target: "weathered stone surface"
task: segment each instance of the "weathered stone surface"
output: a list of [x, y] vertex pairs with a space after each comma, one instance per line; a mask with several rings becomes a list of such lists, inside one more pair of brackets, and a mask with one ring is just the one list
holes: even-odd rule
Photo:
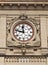
[[0, 0], [0, 2], [48, 2], [48, 0], [19, 0], [21, 1], [17, 0]]

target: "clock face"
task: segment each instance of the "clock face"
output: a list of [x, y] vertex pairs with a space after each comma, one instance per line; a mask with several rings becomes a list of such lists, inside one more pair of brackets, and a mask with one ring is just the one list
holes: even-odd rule
[[21, 22], [15, 25], [14, 26], [13, 30], [13, 34], [16, 39], [20, 41], [28, 41], [32, 39], [34, 32], [33, 34], [34, 31], [32, 25], [28, 23], [24, 22]]

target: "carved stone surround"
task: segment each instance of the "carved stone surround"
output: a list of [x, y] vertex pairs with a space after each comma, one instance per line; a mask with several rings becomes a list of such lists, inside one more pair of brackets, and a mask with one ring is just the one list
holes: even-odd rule
[[[36, 17], [34, 16], [34, 17], [32, 16], [32, 17], [27, 16], [28, 18], [27, 19], [31, 20], [31, 21], [34, 21], [32, 23], [34, 23], [34, 25], [35, 25], [36, 29], [37, 32], [36, 33], [37, 34], [36, 37], [34, 41], [28, 42], [29, 44], [24, 45], [19, 43], [21, 43], [16, 41], [12, 37], [11, 33], [10, 32], [11, 31], [11, 27], [12, 25], [16, 20], [20, 19], [20, 16], [7, 16], [7, 19], [6, 19], [6, 25], [7, 26], [6, 29], [7, 31], [6, 32], [7, 32], [7, 42], [6, 42], [7, 48], [10, 48], [6, 50], [6, 53], [8, 55], [8, 53], [12, 55], [16, 55], [17, 54], [18, 55], [19, 54], [19, 55], [22, 55], [23, 54], [26, 53], [27, 55], [30, 55], [31, 52], [33, 56], [35, 53], [34, 53], [34, 50], [35, 50], [35, 51], [38, 50], [35, 48], [35, 45], [36, 47], [40, 47], [41, 43], [40, 43], [40, 34], [39, 31], [40, 31], [40, 22], [39, 22], [39, 18]], [[31, 48], [34, 47], [34, 49]], [[22, 14], [21, 17], [22, 17]], [[33, 42], [31, 43], [31, 42]], [[12, 52], [14, 52], [12, 53]], [[38, 54], [38, 52], [37, 53]], [[39, 35], [38, 34], [39, 34]], [[10, 50], [9, 50], [10, 49]], [[40, 51], [40, 50], [39, 50]], [[28, 54], [29, 53], [29, 54]]]

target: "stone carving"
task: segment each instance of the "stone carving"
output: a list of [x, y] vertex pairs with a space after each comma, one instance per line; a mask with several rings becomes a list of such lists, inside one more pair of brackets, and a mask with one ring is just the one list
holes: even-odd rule
[[[19, 52], [22, 53], [23, 55], [27, 54], [25, 53], [29, 51], [28, 50], [27, 47], [28, 49], [29, 47], [31, 54], [33, 52], [31, 50], [33, 49], [30, 49], [30, 48], [36, 46], [40, 46], [41, 42], [40, 44], [40, 23], [38, 19], [33, 18], [22, 15], [22, 16], [15, 17], [11, 17], [7, 18], [7, 47], [13, 47], [14, 49], [14, 47], [18, 48], [18, 53], [19, 51], [19, 47], [21, 51]], [[25, 18], [25, 20], [28, 19], [35, 25], [36, 29], [36, 35], [34, 39], [32, 40], [34, 41], [28, 42], [28, 44], [21, 44], [21, 42], [16, 42], [13, 38], [10, 32], [11, 31], [11, 27], [14, 22], [19, 19], [22, 19]], [[17, 51], [13, 52], [16, 53], [16, 52]], [[26, 17], [27, 17], [27, 18], [26, 19]]]
[[29, 63], [33, 62], [31, 63], [36, 62], [46, 63], [46, 57], [5, 57], [5, 63], [12, 63], [10, 62], [14, 63], [13, 62], [17, 63], [21, 62], [24, 63], [22, 62], [26, 63], [24, 62], [28, 63], [29, 61]]

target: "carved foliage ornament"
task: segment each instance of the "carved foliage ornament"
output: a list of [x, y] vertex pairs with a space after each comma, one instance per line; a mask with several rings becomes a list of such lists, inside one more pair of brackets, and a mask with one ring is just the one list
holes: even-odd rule
[[[6, 34], [8, 34], [7, 39], [8, 42], [7, 43], [12, 45], [12, 44], [16, 46], [19, 44], [26, 44], [31, 46], [35, 45], [33, 44], [37, 42], [38, 44], [37, 40], [40, 41], [39, 35], [37, 35], [38, 33], [37, 32], [37, 28], [35, 22], [34, 24], [35, 20], [31, 19], [30, 21], [30, 17], [29, 19], [26, 15], [22, 15], [20, 16], [16, 19], [15, 17], [13, 21], [13, 18], [11, 21], [12, 21], [10, 24], [11, 25], [6, 25], [10, 27], [7, 27], [7, 31], [9, 29], [10, 32]], [[40, 43], [40, 42], [39, 41], [39, 43]], [[38, 46], [38, 45], [37, 44], [37, 46]]]

